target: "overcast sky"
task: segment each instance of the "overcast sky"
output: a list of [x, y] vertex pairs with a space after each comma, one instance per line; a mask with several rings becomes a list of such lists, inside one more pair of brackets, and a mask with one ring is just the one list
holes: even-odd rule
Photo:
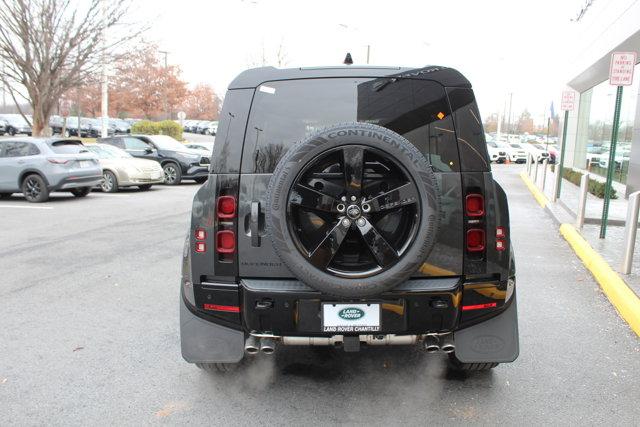
[[536, 120], [542, 122], [543, 115], [553, 99], [557, 112], [560, 93], [568, 79], [563, 59], [564, 37], [572, 32], [572, 19], [585, 1], [581, 0], [456, 1], [446, 0], [398, 1], [374, 1], [324, 0], [320, 1], [232, 0], [219, 1], [173, 0], [137, 0], [134, 15], [151, 21], [152, 28], [146, 36], [169, 52], [168, 63], [180, 65], [184, 77], [191, 85], [202, 82], [211, 84], [222, 95], [231, 80], [241, 71], [261, 62], [263, 46], [268, 62], [275, 64], [278, 47], [282, 44], [289, 67], [341, 64], [346, 52], [351, 52], [356, 65], [366, 63], [367, 44], [371, 48], [370, 63], [374, 65], [398, 65], [405, 66], [444, 65], [456, 68], [468, 77], [474, 86], [483, 116], [496, 112], [508, 101], [508, 94], [513, 92], [513, 114], [527, 106]]

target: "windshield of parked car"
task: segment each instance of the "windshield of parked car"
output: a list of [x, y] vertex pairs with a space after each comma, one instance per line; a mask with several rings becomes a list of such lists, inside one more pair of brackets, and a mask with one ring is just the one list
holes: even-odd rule
[[512, 148], [521, 149], [522, 147], [518, 144], [510, 144], [510, 145]]
[[538, 144], [534, 144], [534, 148], [535, 147], [540, 150], [544, 150], [546, 149], [542, 146]]
[[88, 152], [87, 148], [79, 141], [69, 140], [71, 141], [56, 141], [50, 145], [53, 152], [57, 154], [73, 154], [84, 153]]
[[148, 137], [154, 145], [158, 148], [163, 150], [182, 151], [189, 151], [189, 149], [183, 145], [183, 144], [171, 137], [166, 135], [154, 135]]
[[498, 146], [495, 142], [491, 141], [487, 141], [487, 145], [494, 148], [498, 148]]

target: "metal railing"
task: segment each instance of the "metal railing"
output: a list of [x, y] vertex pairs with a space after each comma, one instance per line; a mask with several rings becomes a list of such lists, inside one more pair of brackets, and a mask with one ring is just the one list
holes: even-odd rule
[[[635, 244], [637, 236], [638, 222], [640, 215], [640, 190], [629, 195], [628, 201], [624, 235], [624, 243], [621, 267], [621, 272], [626, 275], [630, 274], [633, 266], [633, 260], [635, 249]], [[588, 194], [590, 174], [585, 172], [581, 178], [578, 205], [576, 213], [575, 225], [578, 230], [582, 229], [585, 223], [586, 207], [588, 199]], [[543, 160], [541, 176], [542, 183], [538, 182], [539, 170], [538, 172], [539, 165], [534, 156], [528, 153], [526, 164], [527, 175], [531, 178], [535, 186], [539, 187], [544, 194], [546, 183], [548, 164], [548, 160]], [[552, 192], [551, 199], [553, 202], [557, 201], [556, 195], [559, 182], [562, 178], [559, 175], [559, 169], [556, 164], [554, 176], [554, 188]]]
[[623, 259], [622, 262], [621, 270], [623, 274], [630, 274], [632, 267], [637, 232], [640, 203], [640, 191], [631, 194], [629, 197], [627, 209], [627, 214], [625, 226]]

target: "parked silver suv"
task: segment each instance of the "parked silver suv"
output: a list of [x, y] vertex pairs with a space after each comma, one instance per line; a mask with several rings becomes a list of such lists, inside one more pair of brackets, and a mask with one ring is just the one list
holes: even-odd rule
[[32, 138], [14, 138], [0, 141], [0, 198], [7, 198], [16, 192], [22, 192], [28, 202], [45, 202], [49, 197], [49, 193], [53, 191], [70, 191], [75, 197], [83, 197], [90, 193], [92, 187], [100, 184], [102, 179], [102, 169], [96, 156], [88, 151], [79, 140], [55, 138], [42, 139]]

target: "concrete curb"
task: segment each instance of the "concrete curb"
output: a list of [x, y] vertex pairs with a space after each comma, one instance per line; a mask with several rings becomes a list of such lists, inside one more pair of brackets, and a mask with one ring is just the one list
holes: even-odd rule
[[[588, 243], [572, 225], [563, 222], [560, 226], [560, 232], [570, 246], [597, 281], [605, 294], [621, 316], [636, 334], [640, 337], [640, 299], [635, 293], [598, 253]], [[559, 225], [558, 219], [548, 207], [548, 200], [531, 181], [523, 170], [520, 176], [536, 200], [551, 217]]]
[[603, 291], [619, 313], [622, 318], [626, 321], [638, 336], [640, 336], [640, 299], [628, 286], [624, 281], [594, 249], [589, 244], [571, 224], [562, 224], [560, 227], [560, 232], [600, 285]]
[[544, 209], [548, 203], [548, 199], [546, 197], [534, 184], [527, 175], [525, 171], [520, 172], [520, 176], [527, 186], [540, 206]]

